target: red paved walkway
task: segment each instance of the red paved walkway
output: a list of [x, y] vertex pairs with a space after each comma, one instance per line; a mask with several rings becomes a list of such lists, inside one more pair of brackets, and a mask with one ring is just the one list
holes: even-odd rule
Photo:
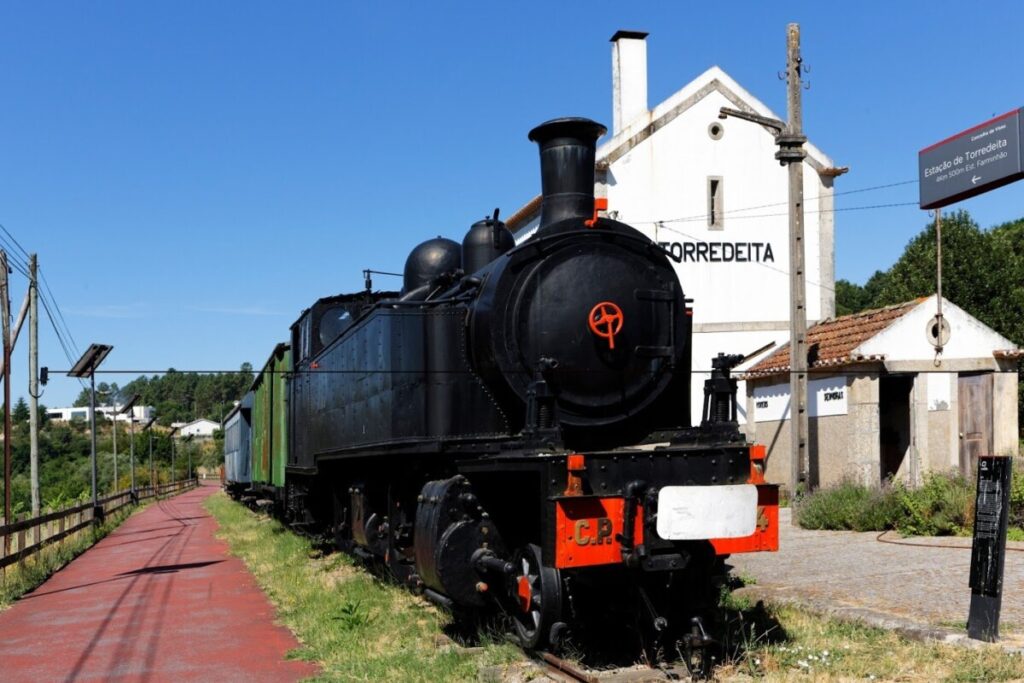
[[37, 589], [0, 614], [0, 681], [130, 681], [294, 681], [317, 673], [310, 664], [284, 660], [285, 654], [299, 644], [287, 629], [274, 625], [274, 609], [240, 560], [229, 555], [226, 544], [213, 536], [217, 525], [201, 504], [217, 487], [206, 486], [152, 505], [132, 518]]

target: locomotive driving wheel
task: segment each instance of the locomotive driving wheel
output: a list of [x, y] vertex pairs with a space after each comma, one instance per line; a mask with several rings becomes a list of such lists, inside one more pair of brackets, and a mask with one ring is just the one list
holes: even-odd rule
[[559, 570], [542, 565], [540, 548], [534, 544], [529, 544], [516, 552], [513, 563], [516, 568], [516, 575], [512, 578], [511, 593], [514, 602], [512, 612], [514, 625], [520, 645], [527, 650], [542, 647], [548, 642], [550, 629], [560, 619], [562, 608], [562, 594]]

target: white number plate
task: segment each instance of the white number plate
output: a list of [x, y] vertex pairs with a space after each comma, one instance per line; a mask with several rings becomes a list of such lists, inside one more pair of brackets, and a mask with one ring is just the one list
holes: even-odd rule
[[714, 538], [734, 538], [750, 536], [755, 532], [757, 513], [757, 489], [753, 484], [739, 485], [707, 486], [672, 486], [660, 488], [658, 499], [657, 532], [660, 537], [667, 540], [696, 540]]

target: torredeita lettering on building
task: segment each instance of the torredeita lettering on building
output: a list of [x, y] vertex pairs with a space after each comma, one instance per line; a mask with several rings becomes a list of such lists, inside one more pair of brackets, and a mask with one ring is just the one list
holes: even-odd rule
[[770, 242], [660, 242], [658, 243], [676, 259], [685, 262], [775, 262], [774, 253]]

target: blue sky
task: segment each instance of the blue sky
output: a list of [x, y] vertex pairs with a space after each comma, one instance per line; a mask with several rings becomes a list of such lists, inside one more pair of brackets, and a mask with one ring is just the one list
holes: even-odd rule
[[[649, 98], [652, 106], [715, 63], [780, 114], [786, 113], [783, 82], [785, 24], [800, 21], [811, 89], [805, 93], [805, 129], [813, 142], [851, 172], [836, 183], [839, 192], [915, 179], [918, 149], [996, 114], [1024, 105], [1017, 40], [1024, 9], [1019, 3], [664, 3], [414, 3], [106, 2], [102, 3], [5, 3], [0, 12], [0, 221], [26, 249], [36, 253], [80, 350], [94, 340], [115, 345], [108, 369], [236, 369], [243, 360], [260, 365], [301, 309], [320, 296], [362, 287], [361, 268], [400, 270], [410, 247], [438, 233], [459, 240], [470, 223], [499, 205], [507, 215], [538, 191], [537, 154], [525, 134], [535, 124], [557, 115], [583, 115], [611, 124], [610, 36], [619, 28], [649, 31]], [[857, 211], [853, 207], [917, 201], [914, 184], [837, 197], [837, 276], [859, 282], [893, 262], [928, 218], [914, 206]], [[984, 227], [1024, 215], [1024, 183], [962, 203]], [[41, 327], [41, 364], [64, 370], [68, 364], [45, 318]], [[55, 376], [42, 401], [55, 406], [73, 400], [78, 384]], [[24, 335], [14, 358], [13, 395], [24, 395], [27, 379]], [[25, 279], [15, 272], [12, 283], [15, 310], [24, 294]]]

